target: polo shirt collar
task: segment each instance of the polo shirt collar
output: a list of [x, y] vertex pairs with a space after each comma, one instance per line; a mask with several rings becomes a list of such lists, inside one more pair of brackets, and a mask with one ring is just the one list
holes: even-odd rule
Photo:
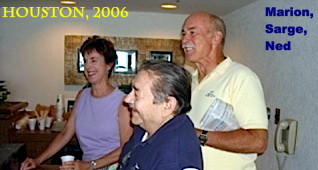
[[222, 61], [218, 66], [217, 64], [217, 67], [208, 74], [214, 73], [212, 72], [219, 73], [221, 75], [226, 71], [232, 61], [230, 57], [226, 56], [226, 59]]
[[[152, 143], [152, 141], [156, 140], [157, 137], [158, 139], [158, 134], [160, 133], [164, 133], [171, 130], [175, 129], [179, 127], [179, 126], [180, 125], [176, 126], [177, 123], [178, 125], [182, 120], [183, 122], [186, 116], [186, 114], [182, 113], [179, 114], [175, 116], [167, 122], [161, 127], [148, 139], [140, 143], [144, 144], [148, 144]], [[143, 135], [143, 137], [146, 132], [147, 131], [144, 131]]]
[[[209, 78], [211, 74], [217, 74], [221, 75], [226, 71], [230, 64], [231, 64], [232, 60], [229, 56], [224, 56], [227, 58], [221, 62], [221, 63], [217, 65], [217, 67], [213, 69], [210, 73], [208, 73], [204, 79]], [[192, 76], [196, 78], [196, 82], [198, 79], [198, 69], [196, 69], [192, 74]]]

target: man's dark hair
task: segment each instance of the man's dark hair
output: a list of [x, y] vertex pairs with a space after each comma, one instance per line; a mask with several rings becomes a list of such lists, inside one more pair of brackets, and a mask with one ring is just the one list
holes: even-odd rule
[[105, 62], [107, 64], [113, 63], [112, 67], [109, 71], [108, 73], [108, 77], [110, 77], [113, 69], [115, 65], [117, 58], [118, 58], [112, 42], [110, 41], [95, 35], [95, 36], [90, 37], [84, 42], [80, 48], [80, 51], [84, 57], [85, 52], [90, 53], [94, 51], [95, 50], [100, 54], [103, 56], [104, 56]]
[[185, 113], [191, 110], [190, 99], [191, 101], [191, 77], [187, 71], [183, 68], [173, 63], [161, 60], [150, 60], [143, 63], [140, 69], [141, 70], [148, 72], [148, 74], [154, 78], [151, 89], [152, 93], [154, 96], [154, 103], [161, 103], [165, 101], [169, 95], [177, 99], [178, 105], [175, 110], [176, 114]]

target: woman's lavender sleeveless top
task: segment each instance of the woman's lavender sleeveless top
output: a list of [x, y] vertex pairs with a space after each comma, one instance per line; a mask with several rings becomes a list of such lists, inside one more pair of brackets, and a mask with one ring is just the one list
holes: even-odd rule
[[82, 159], [85, 161], [95, 160], [114, 150], [115, 149], [120, 146], [120, 139], [118, 117], [118, 109], [122, 102], [123, 98], [125, 94], [117, 88], [113, 92], [106, 96], [102, 98], [94, 98], [91, 94], [91, 88], [85, 88], [81, 94], [79, 100], [76, 110], [75, 121], [75, 125], [76, 135], [83, 153]]

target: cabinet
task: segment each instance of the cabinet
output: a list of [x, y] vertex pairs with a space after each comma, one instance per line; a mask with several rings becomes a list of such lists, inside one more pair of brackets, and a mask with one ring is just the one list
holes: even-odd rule
[[[26, 144], [27, 156], [30, 157], [34, 158], [40, 155], [49, 145], [53, 140], [59, 133], [60, 132], [55, 132], [50, 129], [46, 129], [42, 131], [38, 129], [31, 131], [28, 128], [19, 130], [11, 129], [9, 132], [9, 142], [12, 143], [24, 143]], [[61, 164], [60, 160], [60, 156], [62, 156], [68, 154], [75, 156], [76, 159], [81, 159], [82, 155], [82, 152], [79, 146], [75, 137], [72, 140], [51, 158], [44, 162], [44, 164]]]
[[[27, 155], [28, 157], [32, 157], [34, 158], [41, 154], [49, 145], [58, 134], [60, 132], [55, 132], [50, 129], [46, 129], [42, 131], [37, 128], [33, 131], [30, 131], [29, 128], [24, 128], [20, 130], [13, 129], [12, 122], [17, 120], [23, 116], [24, 112], [20, 112], [20, 110], [28, 106], [28, 102], [5, 102], [8, 103], [4, 106], [0, 106], [0, 143], [24, 143], [26, 147]], [[60, 156], [67, 154], [73, 154], [77, 159], [81, 159], [82, 153], [78, 145], [76, 138], [71, 141], [56, 154], [51, 158], [43, 164], [60, 164]]]
[[33, 131], [26, 129], [19, 130], [11, 129], [9, 132], [9, 142], [12, 143], [25, 143], [26, 145], [28, 157], [33, 157], [33, 158], [37, 156], [44, 151], [53, 140], [59, 132], [53, 132], [49, 129], [43, 130], [45, 131], [41, 131], [37, 129]]

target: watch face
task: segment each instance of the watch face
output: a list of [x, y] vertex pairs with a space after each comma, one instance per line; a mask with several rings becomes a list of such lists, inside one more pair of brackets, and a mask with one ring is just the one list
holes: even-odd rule
[[93, 168], [94, 170], [96, 167], [97, 163], [95, 161], [91, 161], [91, 165]]
[[199, 137], [200, 140], [207, 140], [207, 136], [206, 135], [202, 135], [202, 133]]
[[200, 144], [203, 146], [204, 146], [207, 140], [207, 136], [205, 134], [201, 134], [199, 137]]

